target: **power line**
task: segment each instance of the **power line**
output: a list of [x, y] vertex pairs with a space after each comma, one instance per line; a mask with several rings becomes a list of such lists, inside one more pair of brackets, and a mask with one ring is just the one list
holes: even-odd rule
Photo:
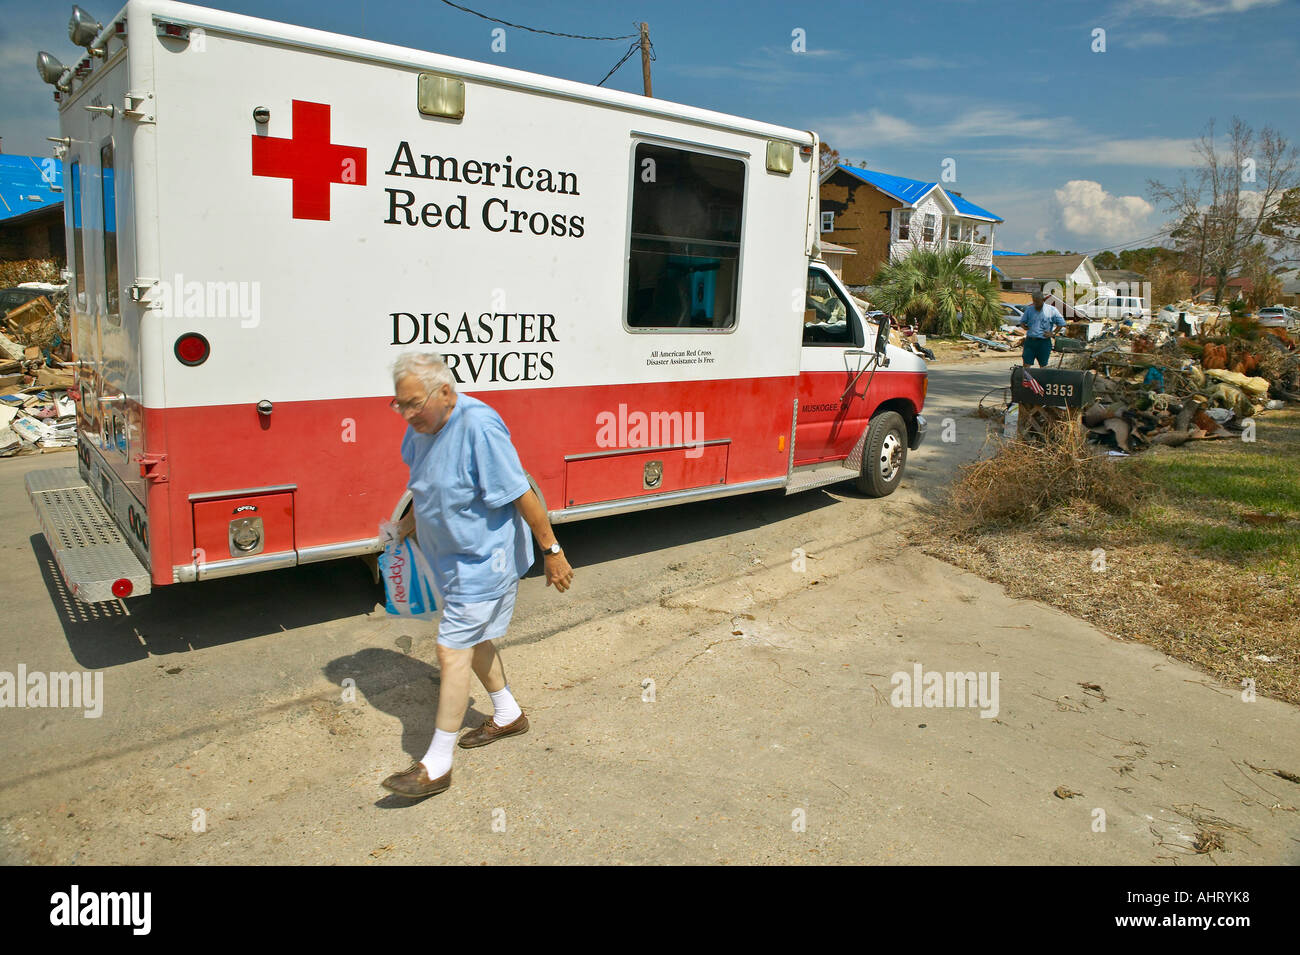
[[585, 40], [608, 41], [637, 38], [640, 34], [632, 34], [621, 36], [601, 36], [581, 35], [547, 30], [525, 26], [486, 15], [448, 0], [440, 0], [446, 5], [489, 21], [513, 28], [550, 36]]
[[1167, 235], [1172, 231], [1172, 228], [1162, 230], [1153, 234], [1126, 241], [1109, 246], [1101, 247], [1076, 254], [1090, 255], [1104, 251], [1123, 250], [1131, 246]]
[[[639, 37], [638, 40], [632, 44], [622, 57], [595, 86], [600, 87], [635, 53], [639, 50], [640, 46]], [[654, 58], [652, 54], [651, 58]]]
[[[625, 54], [605, 76], [595, 85], [600, 87], [640, 48], [639, 34], [637, 34], [637, 41], [633, 43]], [[652, 61], [657, 60], [653, 43], [649, 41], [648, 46], [648, 58]]]

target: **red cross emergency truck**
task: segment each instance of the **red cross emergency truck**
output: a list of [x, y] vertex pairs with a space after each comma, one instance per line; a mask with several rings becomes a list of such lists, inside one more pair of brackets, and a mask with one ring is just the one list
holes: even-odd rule
[[392, 409], [391, 363], [404, 349], [441, 352], [462, 389], [500, 412], [553, 524], [774, 488], [790, 493], [852, 479], [868, 495], [890, 494], [925, 432], [926, 365], [867, 320], [819, 255], [817, 134], [524, 72], [179, 3], [133, 0], [104, 24], [76, 7], [69, 33], [88, 53], [70, 68], [41, 53], [37, 67], [54, 89], [62, 124], [55, 151], [64, 161], [72, 345], [77, 362], [78, 466], [30, 473], [27, 487], [69, 591], [88, 602], [143, 594], [156, 587], [380, 552], [380, 523], [400, 518], [410, 503], [398, 446], [406, 424]]

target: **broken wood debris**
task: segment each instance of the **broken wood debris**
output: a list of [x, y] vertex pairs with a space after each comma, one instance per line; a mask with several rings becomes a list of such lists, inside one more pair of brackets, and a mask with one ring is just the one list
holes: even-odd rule
[[0, 323], [0, 457], [70, 448], [76, 444], [75, 378], [71, 371], [73, 357], [68, 339], [68, 309], [65, 288], [52, 287], [49, 292], [6, 313]]

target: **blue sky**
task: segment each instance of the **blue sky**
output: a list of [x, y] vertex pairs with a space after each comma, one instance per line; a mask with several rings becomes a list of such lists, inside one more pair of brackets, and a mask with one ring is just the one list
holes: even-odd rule
[[[1020, 251], [1047, 248], [1086, 250], [1135, 244], [1164, 227], [1166, 218], [1148, 202], [1147, 179], [1173, 180], [1194, 161], [1190, 146], [1213, 117], [1224, 130], [1235, 114], [1257, 129], [1268, 124], [1300, 144], [1300, 0], [1004, 0], [934, 0], [798, 3], [617, 0], [602, 3], [457, 0], [461, 4], [502, 19], [561, 32], [618, 35], [634, 32], [634, 22], [648, 18], [657, 57], [652, 69], [656, 97], [820, 132], [848, 160], [897, 175], [937, 181], [945, 159], [955, 160], [956, 182], [946, 184], [1007, 220], [997, 233], [997, 247]], [[492, 24], [433, 0], [215, 0], [222, 9], [593, 83], [618, 61], [629, 43], [559, 39], [507, 28], [505, 53], [492, 52]], [[58, 132], [54, 103], [33, 69], [36, 50], [47, 49], [68, 64], [78, 58], [65, 33], [71, 4], [46, 0], [0, 0], [0, 133], [5, 153], [50, 154], [44, 137]], [[605, 85], [640, 92], [639, 58], [634, 57]], [[102, 21], [115, 14], [119, 4], [82, 3]], [[794, 30], [803, 30], [807, 50], [794, 52]], [[1105, 51], [1094, 52], [1096, 30], [1105, 30]]]

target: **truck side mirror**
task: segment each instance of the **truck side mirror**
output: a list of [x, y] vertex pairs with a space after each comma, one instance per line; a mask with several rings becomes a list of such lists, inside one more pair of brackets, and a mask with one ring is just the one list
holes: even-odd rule
[[877, 331], [875, 341], [875, 353], [879, 356], [883, 357], [887, 355], [888, 341], [889, 343], [890, 320], [889, 316], [883, 314], [877, 317]]

